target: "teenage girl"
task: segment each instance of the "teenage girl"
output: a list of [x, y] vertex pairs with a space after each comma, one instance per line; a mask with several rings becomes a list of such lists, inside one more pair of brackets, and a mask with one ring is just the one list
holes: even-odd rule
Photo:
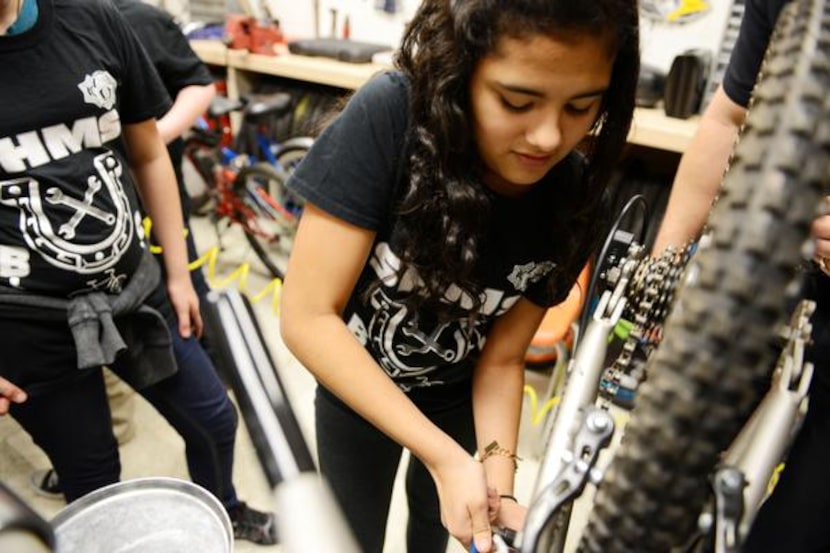
[[413, 454], [406, 474], [409, 514], [407, 540], [409, 552], [444, 552], [448, 531], [468, 548], [473, 540], [478, 551], [491, 551], [491, 525], [522, 528], [526, 510], [513, 499], [517, 438], [522, 400], [525, 352], [547, 308], [563, 301], [604, 230], [602, 196], [631, 123], [639, 65], [637, 2], [630, 0], [424, 0], [404, 35], [394, 71], [377, 76], [360, 89], [320, 137], [288, 185], [307, 200], [289, 265], [282, 302], [281, 331], [287, 346], [319, 381], [315, 404], [317, 444], [321, 471], [331, 485], [364, 552], [381, 552], [394, 479], [403, 447]]

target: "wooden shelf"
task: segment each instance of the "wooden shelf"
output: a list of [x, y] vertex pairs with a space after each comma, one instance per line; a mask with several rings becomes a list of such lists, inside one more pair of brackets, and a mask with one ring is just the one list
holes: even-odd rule
[[[373, 63], [361, 64], [347, 63], [325, 58], [287, 54], [276, 56], [252, 54], [245, 50], [227, 49], [220, 41], [202, 40], [191, 40], [191, 46], [206, 64], [229, 67], [229, 79], [239, 78], [238, 72], [246, 72], [270, 75], [347, 89], [356, 89], [375, 74], [390, 67], [386, 65]], [[636, 108], [628, 143], [657, 149], [681, 153], [685, 151], [697, 127], [698, 116], [686, 120], [667, 117], [661, 109]], [[229, 91], [241, 91], [240, 83], [228, 83]]]
[[688, 119], [681, 119], [666, 116], [662, 109], [636, 108], [628, 141], [632, 144], [636, 144], [652, 148], [682, 153], [686, 150], [698, 125], [699, 116]]
[[228, 50], [224, 44], [217, 40], [191, 40], [190, 45], [203, 62], [209, 65], [227, 66], [227, 56]]
[[269, 56], [253, 54], [243, 50], [230, 50], [228, 56], [229, 64], [237, 69], [348, 89], [356, 89], [375, 74], [389, 68], [384, 65], [368, 63], [364, 64], [357, 64], [341, 62], [332, 59], [288, 54], [276, 56]]

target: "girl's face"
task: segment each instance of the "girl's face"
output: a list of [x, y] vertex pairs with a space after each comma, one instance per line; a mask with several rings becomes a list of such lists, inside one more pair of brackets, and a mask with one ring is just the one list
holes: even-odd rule
[[555, 39], [545, 35], [519, 38], [502, 37], [494, 50], [479, 62], [472, 75], [470, 85], [470, 98], [478, 152], [485, 165], [484, 183], [493, 190], [503, 195], [520, 195], [536, 183], [580, 142], [590, 130], [598, 115], [602, 99], [610, 83], [613, 61], [607, 42], [602, 37], [565, 35]]

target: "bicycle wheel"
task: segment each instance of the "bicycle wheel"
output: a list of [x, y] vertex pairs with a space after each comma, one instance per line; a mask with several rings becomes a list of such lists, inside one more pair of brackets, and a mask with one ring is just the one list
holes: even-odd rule
[[190, 201], [190, 215], [200, 215], [206, 212], [205, 206], [209, 203], [216, 188], [214, 170], [221, 163], [216, 148], [197, 139], [190, 139], [185, 142], [181, 169], [185, 188]]
[[665, 552], [683, 544], [694, 534], [698, 516], [709, 494], [708, 479], [721, 454], [734, 437], [758, 399], [753, 383], [769, 375], [777, 352], [770, 345], [777, 324], [785, 320], [788, 291], [795, 290], [796, 268], [801, 261], [810, 221], [814, 217], [828, 181], [830, 158], [830, 67], [827, 56], [830, 16], [824, 0], [805, 0], [793, 2], [782, 12], [753, 95], [754, 99], [720, 197], [709, 219], [714, 241], [691, 261], [698, 276], [679, 291], [674, 310], [665, 323], [663, 343], [648, 361], [649, 378], [642, 387], [621, 444], [600, 487], [578, 551], [611, 553], [624, 551]]
[[[313, 139], [309, 137], [297, 137], [284, 142], [276, 154], [277, 162], [285, 172], [286, 176], [284, 180], [288, 179], [304, 158], [313, 144]], [[277, 189], [268, 189], [272, 196], [279, 199], [281, 205], [294, 215], [300, 217], [304, 203], [300, 197], [290, 191], [284, 186]]]
[[284, 188], [283, 176], [268, 163], [258, 163], [241, 169], [234, 181], [233, 188], [237, 201], [237, 206], [234, 220], [243, 226], [246, 238], [254, 251], [274, 278], [284, 279], [284, 268], [299, 219], [283, 207], [278, 198], [273, 197], [268, 191], [274, 189], [278, 190]]

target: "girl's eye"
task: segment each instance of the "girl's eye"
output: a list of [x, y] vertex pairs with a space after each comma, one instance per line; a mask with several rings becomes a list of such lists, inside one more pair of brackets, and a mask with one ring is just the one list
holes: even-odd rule
[[532, 106], [532, 102], [522, 103], [515, 103], [510, 101], [506, 98], [502, 96], [500, 98], [502, 106], [509, 111], [516, 112], [524, 112], [529, 110]]
[[594, 103], [591, 103], [587, 105], [582, 105], [566, 104], [566, 110], [570, 113], [575, 115], [579, 115], [586, 114], [592, 110]]

